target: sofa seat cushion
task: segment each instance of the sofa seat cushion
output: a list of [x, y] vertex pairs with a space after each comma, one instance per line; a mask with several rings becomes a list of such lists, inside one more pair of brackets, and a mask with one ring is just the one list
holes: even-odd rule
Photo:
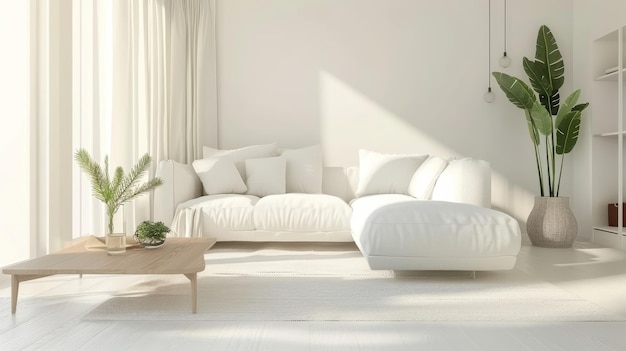
[[212, 231], [233, 230], [231, 231], [251, 230], [255, 230], [253, 218], [254, 207], [259, 200], [257, 196], [236, 194], [221, 194], [204, 196], [184, 202], [178, 205], [172, 225], [172, 230], [180, 236], [209, 236]]
[[352, 202], [353, 214], [351, 221], [353, 238], [365, 256], [420, 257], [474, 258], [479, 257], [515, 256], [519, 253], [521, 242], [520, 228], [516, 220], [508, 215], [491, 209], [468, 204], [427, 200], [419, 200], [403, 195], [374, 195], [357, 199]]
[[254, 224], [257, 230], [299, 232], [323, 232], [349, 230], [351, 211], [350, 206], [343, 200], [335, 196], [323, 194], [288, 193], [288, 194], [271, 195], [261, 198], [256, 205], [254, 211]]

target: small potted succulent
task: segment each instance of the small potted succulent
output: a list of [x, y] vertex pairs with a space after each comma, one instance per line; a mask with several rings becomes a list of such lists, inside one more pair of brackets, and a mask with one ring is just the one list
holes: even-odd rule
[[170, 230], [163, 222], [158, 222], [144, 221], [138, 225], [134, 235], [134, 238], [146, 248], [155, 248], [159, 247], [164, 244], [165, 239], [167, 234]]

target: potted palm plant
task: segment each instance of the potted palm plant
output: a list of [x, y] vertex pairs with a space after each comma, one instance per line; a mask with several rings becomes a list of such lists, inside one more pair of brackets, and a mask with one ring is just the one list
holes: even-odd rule
[[[104, 159], [104, 168], [97, 163], [85, 149], [79, 149], [75, 154], [75, 159], [82, 170], [90, 177], [92, 186], [93, 196], [99, 200], [105, 205], [108, 219], [107, 245], [109, 248], [109, 253], [113, 254], [109, 243], [109, 236], [114, 235], [114, 216], [122, 205], [147, 192], [152, 190], [163, 183], [163, 179], [156, 177], [140, 184], [141, 179], [148, 169], [151, 163], [151, 157], [147, 154], [141, 157], [133, 168], [126, 175], [122, 167], [117, 167], [114, 172], [112, 178], [109, 174], [109, 166], [108, 155]], [[123, 246], [123, 248], [117, 247], [120, 253], [124, 253], [125, 245], [117, 244]], [[125, 240], [125, 233], [123, 237]]]
[[510, 102], [525, 112], [530, 138], [533, 145], [541, 196], [535, 197], [535, 203], [527, 222], [527, 232], [533, 245], [547, 247], [570, 247], [577, 234], [577, 222], [569, 206], [569, 197], [559, 197], [565, 155], [572, 151], [578, 140], [582, 111], [590, 104], [586, 103], [577, 103], [580, 95], [580, 90], [574, 91], [561, 103], [559, 90], [564, 82], [564, 63], [555, 38], [549, 28], [544, 25], [539, 28], [536, 44], [535, 61], [523, 57], [523, 67], [533, 89], [520, 79], [498, 71], [492, 74]]

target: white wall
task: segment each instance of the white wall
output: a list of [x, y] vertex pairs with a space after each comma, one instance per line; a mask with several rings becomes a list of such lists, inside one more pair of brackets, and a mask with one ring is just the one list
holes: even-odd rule
[[[326, 165], [358, 165], [358, 148], [367, 148], [382, 152], [429, 153], [445, 156], [468, 156], [489, 160], [493, 169], [493, 206], [503, 209], [525, 223], [538, 190], [533, 152], [528, 136], [523, 112], [510, 104], [492, 80], [497, 99], [493, 104], [483, 103], [482, 96], [488, 85], [487, 42], [487, 0], [218, 0], [217, 21], [219, 129], [219, 143], [221, 148], [232, 148], [250, 144], [277, 141], [282, 147], [296, 147], [319, 143], [323, 145]], [[497, 62], [503, 51], [503, 1], [492, 0], [492, 68], [525, 78], [521, 65], [522, 56], [534, 57], [537, 30], [542, 23], [548, 25], [555, 34], [566, 64], [566, 81], [561, 94], [571, 92], [572, 61], [572, 0], [533, 0], [508, 2], [508, 52], [514, 62], [508, 69], [500, 68]], [[563, 186], [565, 196], [570, 193], [572, 183], [568, 180]], [[571, 161], [564, 172], [570, 174]]]
[[0, 174], [0, 192], [2, 199], [0, 203], [0, 260], [0, 267], [10, 263], [28, 258], [30, 254], [30, 155], [30, 108], [29, 104], [30, 86], [29, 78], [30, 63], [29, 32], [30, 34], [29, 1], [0, 0], [0, 52], [0, 101], [0, 163], [2, 167]]
[[[582, 89], [581, 99], [589, 102], [591, 95], [592, 78], [591, 65], [591, 45], [592, 41], [626, 24], [626, 2], [611, 0], [574, 0], [573, 22], [574, 50], [574, 87]], [[591, 196], [591, 119], [593, 118], [594, 102], [591, 101], [589, 111], [584, 116], [581, 127], [580, 144], [575, 151], [574, 167], [573, 172], [574, 191], [572, 197], [574, 205], [573, 209], [578, 220], [581, 233], [590, 238], [592, 229], [591, 208], [592, 201]]]

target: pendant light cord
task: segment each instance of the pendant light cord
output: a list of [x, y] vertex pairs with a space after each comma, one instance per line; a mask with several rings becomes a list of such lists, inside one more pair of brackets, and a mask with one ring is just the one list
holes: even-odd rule
[[483, 96], [483, 100], [488, 103], [492, 103], [495, 99], [495, 96], [492, 91], [491, 84], [491, 0], [488, 0], [488, 87], [487, 91]]
[[491, 0], [489, 0], [488, 3], [488, 90], [491, 91], [491, 71], [490, 73], [491, 67], [491, 58], [490, 54], [491, 48]]
[[506, 12], [506, 0], [504, 0], [504, 52], [506, 52]]

